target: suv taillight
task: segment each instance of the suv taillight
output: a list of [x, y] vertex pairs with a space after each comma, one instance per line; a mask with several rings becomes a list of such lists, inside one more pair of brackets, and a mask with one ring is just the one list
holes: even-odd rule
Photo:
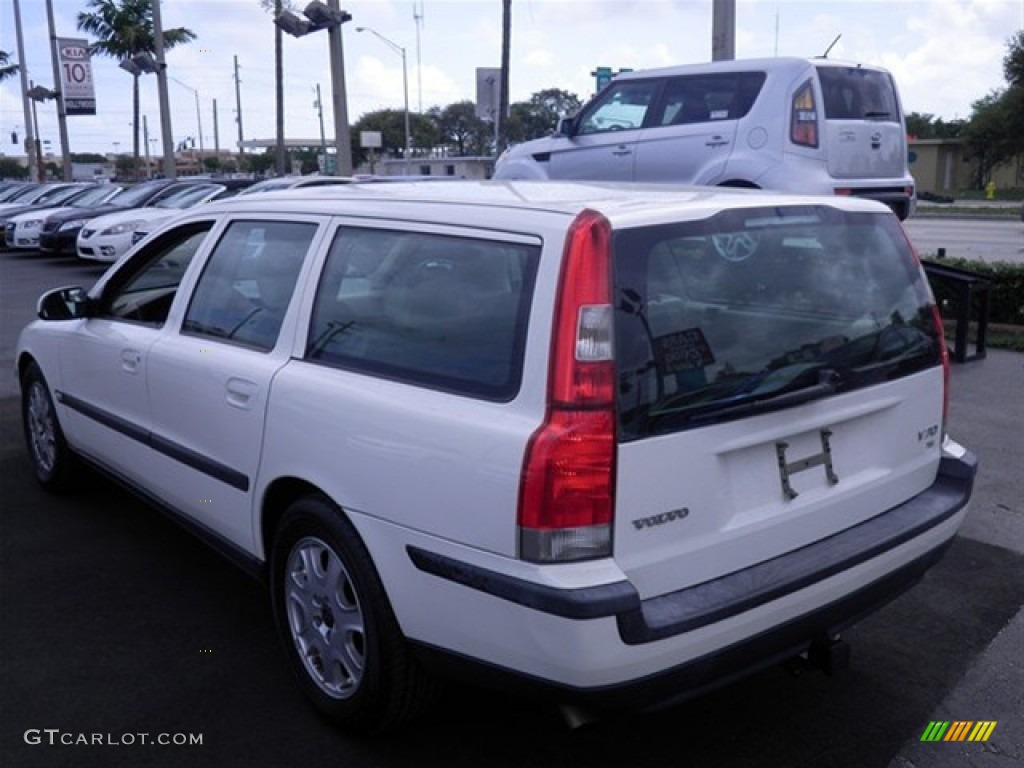
[[818, 122], [812, 83], [809, 79], [798, 89], [793, 98], [791, 113], [791, 128], [790, 139], [795, 144], [810, 147], [818, 147]]
[[588, 209], [579, 214], [569, 230], [555, 305], [546, 414], [544, 422], [532, 436], [527, 447], [521, 479], [518, 516], [520, 558], [536, 562], [562, 562], [610, 556], [614, 502], [615, 455], [614, 366], [612, 353], [613, 311], [611, 300], [611, 228], [606, 218]]

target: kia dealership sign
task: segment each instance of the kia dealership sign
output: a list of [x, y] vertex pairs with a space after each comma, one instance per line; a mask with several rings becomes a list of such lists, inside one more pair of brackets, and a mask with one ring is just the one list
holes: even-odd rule
[[96, 115], [96, 105], [88, 41], [83, 39], [57, 38], [61, 77], [61, 87], [66, 115]]

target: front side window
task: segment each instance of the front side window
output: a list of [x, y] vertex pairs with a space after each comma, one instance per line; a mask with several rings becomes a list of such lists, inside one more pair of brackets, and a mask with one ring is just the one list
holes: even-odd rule
[[176, 229], [167, 233], [125, 265], [104, 291], [99, 314], [106, 317], [160, 326], [165, 322], [182, 278], [196, 253], [212, 226], [212, 222], [200, 222]]
[[848, 391], [905, 375], [941, 363], [931, 296], [895, 219], [886, 214], [845, 213], [825, 206], [726, 211], [706, 220], [623, 231], [615, 238], [616, 330], [620, 423], [624, 440], [684, 429], [793, 404], [792, 394], [811, 388], [822, 393]]
[[636, 129], [642, 128], [648, 109], [655, 99], [660, 81], [626, 81], [618, 83], [614, 82], [605, 89], [596, 100], [587, 106], [581, 116], [578, 129], [578, 134], [587, 134]]
[[331, 248], [317, 292], [306, 352], [307, 359], [424, 386], [499, 401], [512, 399], [519, 389], [528, 313], [540, 247], [423, 233], [348, 228], [340, 230]]
[[268, 351], [274, 347], [300, 271], [317, 228], [315, 223], [270, 221], [236, 221], [230, 224], [210, 255], [191, 299], [181, 332], [247, 346], [262, 351]]

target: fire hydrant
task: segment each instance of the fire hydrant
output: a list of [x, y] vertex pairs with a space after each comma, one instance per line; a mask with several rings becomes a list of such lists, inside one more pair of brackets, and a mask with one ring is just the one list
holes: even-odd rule
[[985, 187], [986, 199], [991, 200], [995, 199], [996, 186], [995, 182], [990, 180]]

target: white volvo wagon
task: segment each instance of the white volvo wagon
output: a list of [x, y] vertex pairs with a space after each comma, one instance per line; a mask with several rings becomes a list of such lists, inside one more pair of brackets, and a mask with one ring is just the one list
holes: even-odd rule
[[268, 583], [283, 647], [301, 686], [318, 708], [349, 727], [372, 731], [402, 723], [423, 706], [440, 671], [544, 693], [557, 702], [639, 707], [683, 698], [747, 671], [802, 654], [829, 661], [842, 628], [913, 584], [943, 553], [965, 516], [977, 462], [944, 433], [948, 361], [931, 292], [896, 217], [878, 202], [726, 190], [532, 182], [450, 183], [288, 191], [200, 206], [148, 238], [89, 289], [59, 288], [40, 298], [38, 318], [22, 332], [16, 356], [28, 448], [39, 482], [60, 490], [81, 463], [98, 468], [127, 484]]

